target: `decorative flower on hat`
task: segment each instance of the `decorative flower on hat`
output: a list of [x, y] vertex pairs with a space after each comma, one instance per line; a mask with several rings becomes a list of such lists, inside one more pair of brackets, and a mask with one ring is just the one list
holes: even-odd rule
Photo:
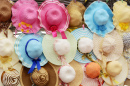
[[38, 16], [37, 9], [38, 11], [38, 6], [37, 2], [36, 2], [33, 0], [19, 0], [13, 5], [12, 10], [12, 21], [13, 25], [17, 28], [15, 29], [22, 31], [24, 33], [37, 33], [40, 29], [40, 24], [39, 26], [40, 21], [38, 20]]
[[106, 3], [100, 1], [100, 3], [97, 1], [94, 2], [87, 8], [85, 12], [84, 17], [85, 22], [90, 30], [95, 33], [99, 35], [100, 36], [104, 37], [107, 33], [110, 33], [113, 29], [114, 31], [113, 19], [112, 21], [113, 14], [111, 10]]
[[65, 4], [60, 3], [58, 0], [50, 1], [52, 0], [47, 0], [43, 2], [39, 8], [38, 13], [39, 13], [39, 17], [38, 17], [40, 21], [40, 26], [44, 28], [47, 34], [52, 34], [53, 37], [57, 37], [57, 31], [60, 32], [63, 39], [67, 39], [66, 35], [65, 35], [64, 31], [66, 31], [66, 29], [67, 29], [69, 25], [70, 17], [67, 10], [64, 5]]

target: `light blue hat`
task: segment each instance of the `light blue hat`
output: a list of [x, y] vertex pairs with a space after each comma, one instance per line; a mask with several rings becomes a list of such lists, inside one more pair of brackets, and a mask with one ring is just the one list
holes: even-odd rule
[[[93, 39], [93, 33], [87, 28], [82, 29], [84, 28], [78, 28], [80, 29], [77, 29], [71, 32], [71, 34], [76, 38], [77, 42], [79, 38], [80, 39], [82, 37], [87, 37], [91, 39]], [[82, 57], [84, 55], [77, 50], [76, 54], [74, 58], [75, 61], [82, 63], [90, 63], [91, 61], [86, 58], [83, 60]], [[92, 59], [96, 60], [96, 56], [94, 54], [92, 50], [90, 53], [92, 55]]]
[[112, 21], [113, 15], [113, 14], [111, 10], [106, 3], [105, 3], [101, 1], [100, 2], [96, 1], [92, 3], [86, 10], [84, 14], [84, 18], [85, 22], [90, 30], [95, 33], [99, 35], [100, 36], [104, 37], [107, 33], [109, 33], [113, 30], [114, 30], [115, 25], [114, 27], [113, 23], [113, 19]]
[[48, 62], [43, 53], [42, 44], [43, 37], [44, 35], [40, 32], [38, 32], [37, 35], [33, 34], [23, 34], [23, 33], [20, 35], [18, 37], [15, 42], [14, 48], [15, 46], [15, 51], [19, 58], [22, 63], [22, 65], [28, 68], [30, 68], [29, 72], [27, 73], [32, 73], [35, 67], [36, 68], [39, 70], [40, 70], [41, 66], [43, 66]]

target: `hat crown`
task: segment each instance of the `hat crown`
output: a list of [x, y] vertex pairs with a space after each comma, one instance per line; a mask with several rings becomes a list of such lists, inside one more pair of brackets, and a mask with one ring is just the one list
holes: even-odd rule
[[78, 43], [78, 49], [81, 51], [79, 52], [86, 53], [90, 53], [92, 51], [93, 47], [93, 41], [91, 39], [84, 37], [86, 38], [81, 38]]
[[116, 40], [111, 37], [106, 37], [103, 42], [102, 46], [103, 52], [107, 53], [108, 54], [112, 52], [115, 48], [116, 44], [115, 41]]
[[42, 53], [43, 52], [42, 45], [41, 43], [35, 40], [33, 40], [29, 42], [27, 46], [27, 51], [29, 56], [33, 59], [37, 59]]
[[14, 46], [12, 41], [6, 38], [1, 40], [0, 41], [0, 56], [11, 56], [14, 51]]
[[48, 10], [46, 14], [46, 20], [49, 25], [56, 25], [60, 24], [60, 23], [62, 20], [62, 14], [60, 10], [56, 8], [51, 8], [53, 9]]
[[95, 21], [97, 25], [104, 25], [108, 22], [109, 18], [109, 16], [106, 10], [102, 9], [98, 9], [100, 10], [95, 11], [94, 16], [94, 21]]
[[20, 13], [20, 17], [21, 21], [25, 22], [26, 23], [30, 24], [34, 23], [37, 18], [37, 12], [34, 7], [28, 6], [27, 7], [23, 9]]

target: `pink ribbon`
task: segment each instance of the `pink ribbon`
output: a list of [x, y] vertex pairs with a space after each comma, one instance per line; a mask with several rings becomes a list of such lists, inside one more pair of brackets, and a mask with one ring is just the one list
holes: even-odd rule
[[84, 28], [85, 30], [84, 24], [82, 26], [84, 31]]

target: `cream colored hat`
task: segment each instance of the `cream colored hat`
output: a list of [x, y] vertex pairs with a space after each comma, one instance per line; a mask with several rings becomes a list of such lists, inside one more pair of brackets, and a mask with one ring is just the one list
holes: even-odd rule
[[[7, 78], [7, 76], [3, 76], [6, 77], [7, 80], [3, 81], [4, 83], [10, 83], [10, 84], [12, 83], [12, 85], [10, 85], [10, 86], [15, 85], [16, 86], [16, 84], [19, 84], [17, 86], [21, 86], [20, 82], [19, 82], [18, 78], [14, 76], [13, 78], [10, 77], [10, 78]], [[17, 71], [17, 73], [19, 73], [20, 76], [20, 71], [22, 67], [22, 64], [21, 63], [17, 63], [16, 65], [13, 66], [14, 69], [15, 69], [15, 71]], [[0, 75], [2, 75], [3, 72], [4, 70], [3, 69], [0, 69]], [[1, 82], [1, 76], [0, 76], [0, 86], [3, 86], [2, 82]], [[11, 75], [8, 75], [8, 76], [11, 76]], [[14, 81], [12, 82], [12, 81]], [[8, 85], [9, 86], [9, 85]]]
[[[108, 76], [104, 76], [104, 75], [102, 77], [107, 84], [112, 85], [113, 82], [113, 85], [119, 85], [119, 84], [122, 84], [125, 80], [128, 74], [128, 65], [126, 59], [122, 56], [120, 59], [117, 60], [122, 65], [122, 69], [120, 73], [114, 77], [113, 77], [111, 75], [109, 75], [109, 73], [107, 72]], [[113, 69], [113, 72], [115, 72], [116, 71], [119, 72], [120, 68], [118, 68], [120, 66], [115, 64], [113, 66], [115, 66], [115, 69]], [[104, 73], [106, 73], [106, 69], [108, 69], [106, 68], [106, 69], [104, 69]], [[112, 80], [112, 82], [111, 82], [110, 77], [111, 77]], [[111, 71], [112, 71], [112, 66], [111, 66]], [[109, 63], [108, 63], [109, 66]], [[116, 66], [118, 66], [116, 67]], [[107, 66], [108, 67], [108, 66]], [[114, 67], [113, 67], [114, 68]], [[119, 69], [119, 70], [118, 70]], [[112, 74], [112, 73], [111, 73]]]
[[116, 60], [120, 58], [123, 52], [123, 41], [120, 35], [114, 30], [115, 31], [113, 31], [105, 36], [104, 38], [99, 36], [95, 34], [94, 34], [93, 38], [94, 48], [93, 50], [95, 55], [96, 55], [98, 59], [102, 60], [103, 56], [107, 57], [106, 58], [106, 61], [111, 61]]
[[16, 39], [13, 35], [12, 31], [8, 29], [7, 32], [7, 37], [2, 30], [1, 34], [0, 32], [0, 68], [7, 68], [14, 65], [19, 61], [18, 57], [15, 52], [14, 49], [14, 44]]
[[130, 6], [127, 5], [127, 2], [123, 1], [124, 2], [120, 1], [116, 1], [118, 2], [114, 3], [113, 10], [113, 15], [114, 13], [113, 19], [113, 23], [118, 31], [122, 33], [123, 32], [130, 32]]
[[78, 27], [82, 25], [83, 21], [83, 15], [86, 8], [85, 7], [83, 4], [77, 1], [75, 2], [72, 0], [68, 6], [67, 7], [68, 11], [70, 15], [70, 22], [69, 27]]
[[[70, 32], [66, 31], [65, 33], [67, 37], [67, 39], [63, 39], [62, 38], [59, 32], [57, 35], [57, 37], [53, 38], [53, 36], [49, 35], [45, 35], [42, 42], [43, 52], [47, 60], [52, 63], [56, 65], [62, 65], [61, 59], [60, 61], [58, 58], [60, 55], [57, 54], [54, 49], [54, 44], [57, 39], [62, 39], [62, 40], [59, 41], [66, 40], [69, 42], [70, 46], [70, 51], [68, 48], [69, 52], [63, 56], [67, 59], [65, 59], [67, 63], [70, 63], [74, 58], [76, 53], [77, 47], [77, 42], [75, 38]], [[68, 47], [63, 47], [65, 49]], [[66, 45], [64, 44], [62, 45], [66, 46], [67, 44]], [[61, 42], [58, 43], [61, 44]], [[59, 49], [61, 50], [62, 50], [64, 49]], [[59, 46], [61, 46], [60, 44]], [[56, 48], [58, 49], [60, 48]]]
[[[71, 82], [67, 84], [69, 84], [69, 86], [79, 86], [81, 84], [83, 77], [83, 71], [81, 65], [77, 62], [73, 60], [70, 64], [71, 67], [73, 67], [76, 73], [75, 79]], [[58, 71], [60, 67], [60, 66], [53, 65], [56, 70], [57, 74], [58, 72]], [[59, 85], [61, 82], [61, 80], [59, 80]]]

